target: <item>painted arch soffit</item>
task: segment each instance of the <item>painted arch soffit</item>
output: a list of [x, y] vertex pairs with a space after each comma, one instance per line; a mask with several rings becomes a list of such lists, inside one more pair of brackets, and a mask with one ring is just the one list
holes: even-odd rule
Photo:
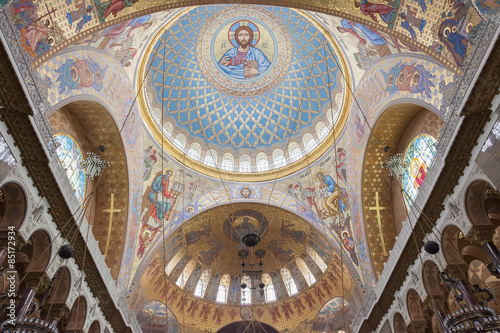
[[[394, 0], [386, 4], [378, 4], [367, 0], [357, 1], [320, 1], [308, 2], [299, 0], [277, 1], [254, 1], [237, 1], [241, 4], [259, 4], [284, 6], [327, 14], [344, 18], [387, 33], [424, 52], [454, 71], [459, 72], [469, 55], [469, 46], [475, 43], [474, 39], [480, 31], [483, 18], [490, 14], [477, 5], [475, 0], [457, 3], [443, 0], [413, 2], [415, 1]], [[31, 22], [26, 21], [20, 13], [29, 11], [39, 18], [47, 19], [47, 24], [39, 23], [51, 32], [42, 43], [37, 42], [34, 46], [20, 39], [27, 47], [27, 53], [32, 57], [35, 68], [58, 52], [84, 37], [122, 22], [157, 12], [185, 6], [189, 3], [179, 0], [175, 1], [157, 0], [150, 1], [126, 0], [111, 2], [98, 0], [93, 3], [79, 3], [68, 0], [50, 0], [46, 7], [30, 1], [16, 0], [8, 8], [11, 12], [12, 19], [17, 20], [20, 36], [22, 28], [28, 28]], [[461, 34], [463, 47], [459, 50], [454, 48], [453, 40], [457, 31], [452, 31], [464, 17], [468, 17], [465, 27], [467, 34]], [[214, 1], [194, 1], [188, 5], [212, 5]]]

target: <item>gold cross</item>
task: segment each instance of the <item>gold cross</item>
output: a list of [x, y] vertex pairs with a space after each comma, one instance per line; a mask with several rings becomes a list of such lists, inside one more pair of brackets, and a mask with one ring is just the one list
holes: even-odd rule
[[387, 250], [386, 249], [384, 240], [381, 220], [380, 213], [381, 210], [385, 210], [388, 208], [384, 207], [380, 207], [379, 204], [379, 191], [375, 192], [375, 197], [376, 205], [373, 207], [369, 207], [369, 210], [375, 210], [377, 214], [377, 218], [379, 231], [382, 248], [384, 256], [388, 256]]
[[106, 259], [108, 252], [111, 235], [112, 226], [113, 220], [113, 214], [121, 212], [121, 209], [114, 209], [114, 193], [111, 193], [111, 201], [110, 208], [108, 209], [103, 209], [102, 212], [105, 213], [110, 213], [109, 220], [108, 232], [107, 236], [106, 245], [104, 255], [105, 259]]

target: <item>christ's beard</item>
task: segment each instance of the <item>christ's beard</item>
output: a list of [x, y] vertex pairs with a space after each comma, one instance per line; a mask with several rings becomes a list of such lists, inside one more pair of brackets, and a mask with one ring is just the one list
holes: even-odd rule
[[245, 48], [250, 44], [246, 41], [240, 41], [239, 44], [242, 48]]

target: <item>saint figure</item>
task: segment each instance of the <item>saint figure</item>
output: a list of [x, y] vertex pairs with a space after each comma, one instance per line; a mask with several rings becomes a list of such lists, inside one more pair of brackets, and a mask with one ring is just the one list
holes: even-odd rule
[[379, 14], [381, 19], [388, 24], [390, 23], [393, 12], [393, 8], [389, 6], [381, 4], [375, 4], [371, 3], [367, 0], [362, 0], [358, 1], [354, 0], [354, 7], [359, 8], [364, 15], [368, 15], [373, 21], [378, 22], [378, 20], [374, 13]]

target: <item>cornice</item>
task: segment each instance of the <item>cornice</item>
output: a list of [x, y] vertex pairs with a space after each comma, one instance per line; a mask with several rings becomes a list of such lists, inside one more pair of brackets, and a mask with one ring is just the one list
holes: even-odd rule
[[[50, 206], [49, 212], [61, 233], [61, 237], [69, 239], [74, 237], [73, 245], [75, 249], [75, 259], [80, 269], [85, 272], [87, 282], [94, 296], [98, 299], [105, 318], [109, 321], [115, 332], [131, 332], [110, 294], [95, 262], [89, 254], [85, 256], [85, 263], [83, 260], [85, 251], [90, 252], [82, 235], [78, 232], [76, 236], [69, 237], [71, 231], [76, 224], [75, 220], [61, 190], [57, 185], [57, 181], [52, 172], [49, 165], [49, 159], [37, 134], [36, 130], [29, 119], [33, 114], [31, 107], [3, 46], [0, 49], [0, 102], [0, 120], [5, 123], [16, 144], [20, 151], [22, 162], [40, 196], [45, 198]], [[67, 220], [73, 227], [67, 227]]]
[[[441, 213], [445, 207], [443, 203], [447, 195], [452, 194], [459, 180], [470, 161], [474, 147], [478, 144], [478, 140], [483, 131], [484, 127], [489, 120], [491, 115], [489, 108], [494, 97], [499, 91], [500, 83], [500, 41], [497, 40], [494, 47], [475, 84], [461, 114], [464, 118], [453, 143], [444, 161], [444, 166], [424, 207], [421, 216], [426, 216], [426, 221], [417, 222], [424, 228], [415, 228], [409, 238], [416, 240], [408, 242], [402, 251], [390, 277], [378, 300], [374, 305], [367, 319], [363, 322], [358, 332], [369, 332], [378, 326], [394, 301], [396, 292], [400, 289], [404, 282], [409, 268], [417, 259], [425, 236], [436, 223]], [[419, 243], [419, 248], [415, 247], [415, 241]]]

